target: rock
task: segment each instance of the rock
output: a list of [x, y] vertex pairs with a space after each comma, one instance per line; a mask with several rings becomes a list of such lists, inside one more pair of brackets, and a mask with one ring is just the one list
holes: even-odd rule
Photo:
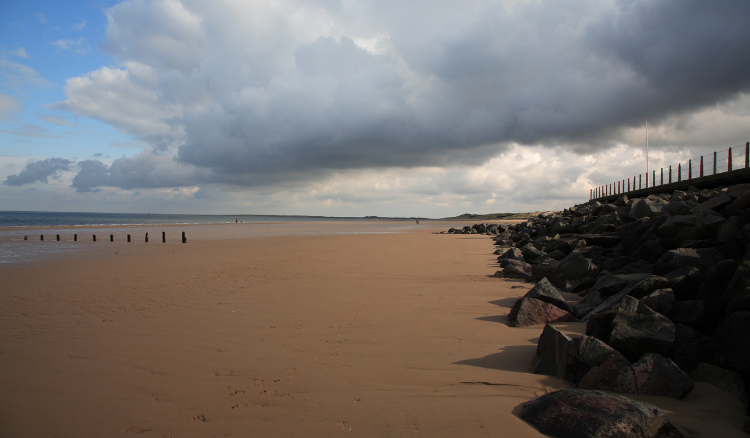
[[687, 201], [671, 201], [667, 209], [669, 214], [673, 216], [689, 215], [692, 208], [693, 208], [700, 204], [695, 203], [697, 202]]
[[669, 286], [673, 291], [675, 295], [675, 300], [686, 300], [695, 298], [700, 285], [704, 279], [704, 274], [697, 268], [691, 266], [680, 268], [663, 275], [668, 280]]
[[[750, 282], [750, 261], [744, 260], [739, 265], [728, 284], [725, 291], [718, 304], [718, 311], [721, 316], [727, 315], [739, 311], [750, 311]], [[709, 302], [712, 303], [714, 300], [710, 298]]]
[[573, 313], [580, 318], [586, 315], [597, 306], [602, 302], [599, 292], [595, 291], [590, 291], [585, 295], [584, 299], [574, 305], [576, 311]]
[[536, 263], [538, 259], [542, 257], [544, 253], [531, 244], [527, 244], [521, 248], [521, 252], [526, 262], [533, 264]]
[[644, 305], [639, 305], [636, 312], [620, 309], [612, 322], [613, 330], [607, 343], [620, 352], [631, 361], [635, 361], [644, 354], [653, 352], [666, 356], [675, 340], [675, 325], [664, 316], [655, 312]]
[[673, 238], [659, 238], [655, 239], [650, 239], [641, 243], [639, 248], [633, 253], [633, 256], [643, 259], [650, 263], [655, 263], [663, 255], [668, 251], [678, 247], [677, 240]]
[[514, 306], [508, 317], [513, 327], [521, 327], [552, 322], [566, 322], [575, 321], [575, 316], [571, 313], [556, 306], [534, 298], [521, 298]]
[[697, 291], [696, 297], [703, 300], [708, 300], [717, 303], [718, 306], [726, 289], [733, 277], [739, 265], [735, 260], [722, 260], [712, 266], [707, 270], [703, 281]]
[[[714, 231], [717, 231], [724, 222], [725, 218], [718, 213], [712, 210], [701, 210], [694, 213], [696, 217], [696, 228], [706, 229]], [[696, 207], [691, 210], [694, 211], [697, 207]]]
[[568, 281], [573, 282], [578, 282], [584, 278], [590, 276], [596, 276], [599, 272], [599, 268], [586, 258], [579, 252], [572, 252], [571, 254], [561, 261], [558, 267], [560, 272], [554, 279], [554, 283], [562, 288]]
[[622, 240], [622, 236], [618, 234], [585, 234], [581, 236], [586, 240], [587, 244], [591, 246], [598, 246], [604, 248], [613, 248], [617, 246]]
[[[562, 295], [561, 295], [559, 290], [548, 281], [547, 278], [542, 278], [537, 284], [524, 295], [524, 298], [533, 298], [553, 305], [570, 313], [573, 313], [573, 310]], [[520, 303], [521, 299], [519, 299], [516, 304]], [[514, 314], [513, 309], [511, 309], [511, 314]]]
[[676, 323], [675, 340], [667, 356], [672, 359], [683, 371], [689, 372], [693, 370], [702, 362], [709, 360], [711, 357], [711, 338], [700, 332], [690, 327], [680, 323]]
[[637, 260], [633, 262], [628, 264], [616, 272], [613, 272], [613, 274], [634, 274], [641, 273], [652, 274], [653, 270], [653, 264], [647, 262], [641, 259], [637, 259]]
[[663, 315], [669, 315], [675, 303], [675, 295], [671, 288], [664, 288], [662, 289], [658, 289], [640, 300], [640, 302], [646, 305], [653, 310]]
[[605, 362], [612, 356], [616, 356], [625, 359], [619, 352], [597, 338], [590, 336], [583, 336], [578, 343], [578, 346], [575, 358], [589, 369], [593, 367], [602, 365]]
[[750, 375], [750, 312], [743, 311], [733, 313], [727, 316], [716, 330], [712, 338], [713, 350], [713, 363], [718, 366], [739, 372], [746, 380]]
[[722, 193], [712, 197], [706, 201], [701, 203], [697, 206], [690, 210], [692, 213], [696, 214], [700, 211], [713, 210], [717, 210], [730, 203], [733, 200], [725, 194]]
[[717, 250], [712, 248], [701, 249], [679, 248], [673, 250], [667, 251], [664, 255], [660, 257], [654, 268], [655, 274], [665, 274], [677, 269], [685, 267], [695, 267], [699, 269], [707, 269], [711, 266], [725, 259]]
[[675, 302], [671, 312], [668, 313], [668, 318], [675, 323], [681, 323], [693, 327], [699, 327], [703, 322], [705, 318], [705, 305], [703, 300], [687, 300], [683, 301]]
[[706, 363], [700, 363], [690, 375], [694, 381], [707, 383], [729, 392], [737, 397], [741, 401], [747, 412], [750, 405], [750, 401], [744, 381], [738, 373], [713, 365]]
[[601, 392], [579, 389], [566, 389], [547, 394], [523, 404], [519, 411], [519, 417], [543, 434], [555, 438], [616, 438], [623, 437], [638, 438], [685, 437], [669, 421], [665, 412], [656, 406], [624, 397]]
[[629, 285], [649, 277], [649, 274], [642, 273], [628, 274], [614, 274], [607, 272], [602, 272], [597, 278], [596, 282], [592, 288], [592, 291], [597, 291], [604, 297], [609, 297], [619, 292]]
[[645, 198], [636, 199], [632, 204], [632, 206], [629, 212], [630, 216], [639, 219], [645, 217], [655, 217], [666, 213], [666, 209], [668, 204], [665, 200], [657, 196], [651, 195]]
[[612, 356], [600, 366], [593, 367], [579, 382], [579, 387], [585, 389], [605, 390], [622, 393], [638, 394], [637, 383], [634, 372], [629, 361], [622, 357]]
[[613, 327], [612, 324], [617, 314], [617, 310], [607, 310], [591, 315], [588, 319], [585, 333], [586, 335], [595, 337], [606, 343], [611, 335]]
[[694, 227], [696, 223], [696, 215], [687, 215], [685, 216], [673, 216], [668, 218], [658, 229], [658, 233], [660, 237], [675, 237], [680, 230], [686, 227]]
[[541, 374], [553, 376], [565, 380], [577, 383], [587, 370], [576, 358], [578, 350], [578, 344], [569, 337], [558, 330], [549, 324], [546, 324], [538, 342], [536, 354], [532, 364], [532, 372], [536, 374]]
[[506, 265], [501, 272], [499, 271], [495, 273], [495, 277], [504, 278], [511, 278], [522, 279], [528, 281], [532, 281], [531, 269], [531, 265], [525, 262], [516, 260], [508, 259]]
[[544, 251], [549, 254], [555, 251], [560, 251], [567, 255], [571, 252], [571, 247], [568, 241], [557, 239], [559, 240], [553, 240], [545, 246]]
[[565, 258], [567, 256], [566, 255], [563, 251], [559, 250], [554, 250], [551, 252], [547, 253], [547, 256], [557, 261], [559, 261]]
[[641, 298], [658, 289], [666, 287], [669, 283], [666, 278], [653, 275], [633, 283], [613, 296], [607, 298], [582, 319], [586, 321], [594, 314], [610, 308], [621, 301], [626, 296], [630, 295], [636, 298]]
[[741, 210], [750, 207], [750, 192], [747, 192], [739, 198], [735, 199], [724, 208], [724, 213], [730, 216], [735, 214]]
[[745, 224], [738, 216], [733, 216], [728, 219], [718, 228], [717, 233], [717, 241], [722, 242], [726, 242], [733, 239], [736, 239], [741, 236], [741, 232]]
[[517, 248], [510, 248], [502, 254], [500, 258], [524, 261], [523, 255], [521, 250]]
[[643, 395], [650, 395], [663, 396], [680, 399], [693, 390], [694, 386], [693, 380], [683, 372], [673, 361], [658, 354], [649, 353], [646, 354], [632, 366], [634, 371], [638, 389], [638, 394]]

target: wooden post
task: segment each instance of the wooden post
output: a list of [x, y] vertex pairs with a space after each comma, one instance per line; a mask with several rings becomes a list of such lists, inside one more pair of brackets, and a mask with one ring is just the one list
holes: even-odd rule
[[656, 184], [655, 183], [656, 179], [655, 181], [655, 170], [653, 170], [652, 173], [652, 187], [655, 187]]
[[672, 168], [670, 164], [669, 169], [669, 182], [671, 185], [672, 181]]
[[28, 236], [24, 236], [24, 237], [25, 242], [28, 238]]
[[660, 171], [660, 185], [664, 185], [664, 175], [663, 168], [661, 168]]
[[646, 172], [645, 179], [645, 188], [647, 189], [649, 188], [648, 179], [648, 175]]
[[717, 172], [717, 152], [714, 152], [713, 157], [713, 174], [715, 175]]
[[680, 182], [681, 180], [681, 164], [682, 163], [678, 164], [678, 170], [677, 181]]
[[113, 236], [114, 235], [110, 234], [110, 242], [113, 242]]
[[74, 241], [77, 241], [77, 234], [74, 234]]
[[165, 236], [165, 232], [162, 232], [162, 242], [165, 243], [166, 241]]
[[58, 234], [56, 234], [56, 241], [60, 241], [60, 235]]
[[704, 175], [704, 160], [702, 155], [700, 158], [700, 162], [699, 177], [701, 177], [701, 179]]
[[745, 168], [746, 168], [750, 167], [750, 142], [746, 142], [745, 157]]
[[145, 243], [148, 243], [148, 233], [146, 233], [145, 236]]
[[96, 242], [96, 235], [93, 235], [93, 241]]
[[688, 180], [692, 179], [692, 161], [690, 158], [688, 165], [689, 163], [689, 169]]
[[640, 174], [638, 177], [638, 182], [639, 182], [638, 186], [639, 190], [641, 189], [641, 185], [642, 179]]
[[40, 235], [40, 240], [43, 241], [44, 239], [44, 235]]
[[731, 172], [732, 170], [732, 150], [731, 146], [728, 150], [728, 172]]
[[186, 243], [187, 241], [186, 236], [184, 230], [182, 233], [182, 243]]
[[621, 193], [620, 188], [620, 181], [618, 181], [617, 184], [617, 193], [615, 194], [619, 194]]
[[628, 192], [630, 192], [630, 178], [628, 178], [627, 187]]
[[127, 236], [127, 242], [130, 243], [131, 241], [131, 236], [129, 233]]

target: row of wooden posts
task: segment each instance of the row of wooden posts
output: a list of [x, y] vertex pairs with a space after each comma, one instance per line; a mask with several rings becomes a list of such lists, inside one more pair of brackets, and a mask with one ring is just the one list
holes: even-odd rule
[[[186, 233], [183, 230], [182, 235], [182, 243], [187, 243]], [[162, 242], [166, 244], [166, 232], [162, 232]], [[149, 241], [149, 233], [145, 233], [145, 242], [148, 243]], [[110, 242], [114, 242], [114, 234], [109, 234]], [[78, 234], [73, 234], [73, 241], [78, 241]], [[127, 236], [127, 243], [131, 242], [131, 236], [129, 233]], [[60, 241], [60, 234], [56, 234], [56, 241]], [[97, 241], [97, 237], [94, 233], [93, 237], [93, 241], [95, 242]], [[40, 241], [44, 241], [44, 236], [43, 233], [40, 237]], [[28, 240], [28, 236], [24, 236], [24, 240]]]
[[[590, 190], [590, 199], [595, 199], [607, 196], [630, 192], [631, 190], [631, 181], [630, 178], [607, 185], [598, 187]], [[750, 142], [746, 142], [745, 149], [745, 168], [750, 168]], [[642, 189], [642, 175], [638, 175], [638, 186], [636, 189], [636, 176], [633, 177], [632, 186], [632, 190], [638, 190]], [[732, 148], [728, 148], [727, 171], [733, 171], [732, 156]], [[717, 174], [717, 152], [713, 152], [713, 175]], [[704, 176], [704, 159], [701, 155], [699, 169], [699, 178]], [[688, 180], [693, 179], [692, 160], [688, 160]], [[678, 164], [677, 175], [677, 182], [682, 182], [682, 171], [681, 164]], [[668, 183], [673, 183], [671, 164], [668, 169]], [[664, 168], [660, 168], [660, 185], [664, 185]], [[652, 176], [652, 187], [656, 186], [656, 173], [654, 169]], [[645, 188], [649, 188], [649, 184], [648, 173], [646, 173], [645, 182]]]

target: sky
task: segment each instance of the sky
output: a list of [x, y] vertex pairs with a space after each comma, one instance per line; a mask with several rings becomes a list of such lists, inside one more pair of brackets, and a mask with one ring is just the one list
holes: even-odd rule
[[128, 0], [0, 1], [0, 210], [226, 214], [286, 214], [348, 216], [446, 217], [459, 214], [556, 210], [587, 201], [592, 188], [646, 172], [647, 136], [649, 169], [657, 169], [750, 142], [750, 3], [746, 0], [481, 0], [305, 0]]

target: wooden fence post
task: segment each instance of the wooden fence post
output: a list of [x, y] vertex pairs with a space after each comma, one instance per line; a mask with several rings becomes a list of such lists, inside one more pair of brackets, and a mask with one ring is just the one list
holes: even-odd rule
[[165, 236], [165, 232], [162, 232], [162, 242], [165, 243], [166, 241]]
[[690, 158], [688, 165], [689, 163], [689, 169], [688, 180], [692, 179], [692, 161]]
[[638, 177], [638, 182], [639, 182], [638, 186], [639, 190], [640, 190], [642, 186], [641, 184], [642, 180], [642, 176], [640, 174]]
[[24, 236], [24, 239], [25, 241], [28, 240], [28, 236]]
[[660, 185], [664, 185], [664, 175], [663, 168], [661, 168], [660, 171]]
[[678, 173], [677, 177], [677, 181], [680, 182], [681, 180], [681, 164], [682, 163], [678, 164], [678, 169], [677, 173]]
[[110, 234], [110, 242], [113, 242], [113, 236], [114, 235]]
[[728, 150], [728, 172], [731, 172], [732, 170], [732, 150], [731, 146]]
[[184, 230], [182, 233], [182, 243], [186, 243], [187, 241], [186, 236]]
[[700, 162], [699, 177], [701, 177], [701, 179], [704, 175], [704, 160], [702, 155], [700, 158]]
[[671, 185], [672, 181], [672, 168], [670, 164], [669, 169], [669, 182]]
[[750, 142], [746, 142], [745, 155], [745, 168], [746, 168], [750, 167]]
[[58, 234], [56, 234], [56, 241], [60, 241], [60, 235]]
[[653, 170], [652, 173], [652, 187], [655, 187], [656, 185], [655, 174], [655, 170]]
[[145, 243], [148, 243], [148, 233], [149, 232], [145, 233]]
[[646, 172], [645, 179], [645, 188], [647, 189], [649, 188], [648, 175]]
[[93, 235], [93, 241], [96, 242], [96, 235]]
[[40, 240], [43, 241], [44, 239], [44, 235], [42, 235], [44, 234], [40, 235]]
[[77, 241], [77, 234], [74, 234], [74, 241]]
[[131, 241], [131, 236], [129, 233], [127, 236], [127, 242], [130, 243]]
[[717, 172], [717, 152], [714, 152], [713, 157], [713, 174], [714, 176]]

